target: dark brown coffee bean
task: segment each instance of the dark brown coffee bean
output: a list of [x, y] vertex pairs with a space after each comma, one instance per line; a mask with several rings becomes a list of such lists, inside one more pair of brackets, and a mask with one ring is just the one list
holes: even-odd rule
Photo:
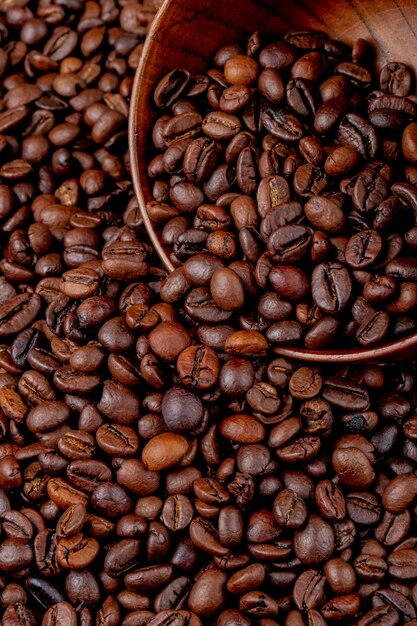
[[415, 566], [415, 562], [413, 558], [414, 554], [414, 550], [403, 548], [405, 549], [397, 549], [388, 556], [388, 566], [390, 574], [395, 578], [400, 580], [416, 578], [417, 574]]
[[322, 604], [325, 598], [325, 584], [326, 580], [322, 574], [318, 571], [313, 569], [307, 569], [298, 577], [295, 583], [293, 593], [294, 602], [300, 610], [312, 609]]
[[382, 69], [380, 75], [380, 86], [383, 91], [398, 96], [406, 96], [409, 94], [412, 79], [410, 70], [405, 64], [392, 62], [386, 64]]
[[294, 372], [289, 382], [289, 390], [292, 396], [299, 399], [309, 399], [315, 397], [320, 391], [322, 384], [322, 380], [320, 374], [311, 369], [303, 366]]
[[83, 528], [87, 520], [87, 514], [86, 507], [81, 504], [75, 504], [67, 509], [61, 516], [58, 521], [56, 530], [58, 538], [63, 537], [70, 537], [80, 532]]
[[358, 329], [356, 336], [359, 344], [363, 346], [367, 346], [376, 345], [382, 342], [386, 336], [388, 332], [390, 324], [390, 318], [386, 313], [379, 311], [362, 322]]
[[385, 200], [388, 196], [388, 182], [385, 176], [390, 174], [384, 171], [384, 167], [377, 166], [366, 168], [357, 178], [353, 186], [352, 198], [355, 209], [362, 213], [371, 212]]
[[202, 120], [202, 129], [204, 133], [212, 139], [222, 141], [228, 140], [241, 131], [241, 122], [236, 116], [223, 112], [211, 112]]
[[325, 564], [324, 571], [326, 578], [334, 593], [343, 595], [355, 592], [356, 584], [356, 577], [354, 569], [346, 562], [339, 558], [335, 558], [330, 560]]
[[373, 623], [384, 622], [388, 624], [393, 624], [398, 623], [399, 616], [395, 609], [390, 606], [381, 606], [367, 612], [361, 619], [358, 623], [361, 626], [367, 626]]
[[[213, 568], [204, 572], [194, 584], [191, 590], [188, 603], [191, 610], [204, 618], [217, 613], [224, 606], [225, 586], [227, 578], [225, 573], [218, 569]], [[213, 591], [213, 596], [208, 597], [207, 592], [209, 589]]]
[[155, 92], [154, 99], [157, 106], [162, 109], [171, 106], [175, 100], [179, 98], [183, 91], [187, 88], [190, 78], [190, 74], [184, 70], [174, 70], [165, 76], [160, 82]]
[[285, 111], [284, 109], [278, 110], [273, 109], [266, 105], [261, 114], [261, 122], [266, 131], [272, 134], [273, 136], [282, 141], [291, 142], [299, 140], [303, 134], [303, 129], [301, 124], [295, 116]]
[[98, 290], [99, 284], [99, 277], [95, 271], [88, 268], [82, 269], [74, 269], [64, 273], [62, 277], [60, 286], [62, 293], [70, 297], [78, 299], [92, 296]]
[[354, 113], [349, 113], [342, 121], [339, 127], [338, 138], [341, 145], [346, 146], [350, 146], [356, 150], [359, 154], [365, 158], [370, 159], [374, 158], [378, 145], [378, 141], [376, 133], [374, 129], [365, 119]]
[[305, 213], [307, 218], [314, 227], [329, 233], [336, 233], [341, 231], [345, 224], [345, 216], [341, 208], [332, 199], [321, 196], [314, 196], [310, 198], [305, 206]]
[[317, 108], [317, 99], [316, 92], [310, 81], [302, 77], [298, 77], [288, 82], [286, 90], [286, 96], [288, 104], [293, 110], [297, 114], [305, 117], [315, 113]]
[[351, 296], [352, 290], [352, 284], [349, 272], [341, 263], [333, 262], [329, 262], [318, 265], [313, 272], [312, 277], [312, 296], [314, 301], [324, 312], [329, 314], [336, 313], [344, 309], [347, 305]]
[[94, 490], [91, 496], [91, 500], [92, 504], [97, 511], [109, 517], [117, 517], [126, 513], [131, 509], [131, 499], [125, 489], [116, 483], [108, 482], [103, 482]]
[[321, 609], [322, 613], [326, 619], [345, 619], [356, 614], [360, 605], [360, 597], [356, 594], [349, 594], [337, 596], [333, 599], [328, 601]]
[[162, 564], [145, 567], [127, 573], [124, 580], [128, 589], [140, 592], [147, 592], [153, 589], [157, 589], [167, 584], [172, 579], [172, 566]]
[[70, 626], [76, 626], [77, 622], [77, 615], [74, 608], [66, 601], [61, 601], [48, 608], [43, 620], [46, 626], [50, 626], [61, 621], [66, 623]]
[[249, 85], [253, 83], [256, 80], [258, 72], [258, 66], [255, 60], [247, 56], [241, 55], [236, 55], [227, 59], [224, 67], [225, 77], [228, 82], [232, 84]]
[[351, 237], [347, 244], [345, 252], [346, 262], [352, 267], [356, 269], [361, 269], [369, 265], [373, 264], [381, 251], [382, 245], [382, 239], [378, 231], [363, 231]]
[[117, 381], [107, 380], [104, 382], [102, 395], [99, 403], [97, 406], [100, 411], [118, 423], [127, 425], [133, 422], [139, 415], [140, 405], [139, 398], [129, 389]]
[[33, 538], [34, 530], [30, 520], [23, 514], [17, 511], [10, 510], [8, 511], [4, 511], [1, 515], [1, 520], [3, 531], [6, 537], [12, 539], [16, 542], [21, 543], [25, 543], [29, 541]]
[[381, 511], [378, 498], [372, 494], [367, 492], [352, 492], [347, 497], [347, 508], [349, 515], [353, 522], [365, 525], [372, 525], [377, 523], [380, 517]]
[[134, 430], [127, 426], [124, 426], [120, 424], [104, 424], [99, 427], [96, 433], [96, 440], [99, 447], [111, 456], [118, 457], [127, 457], [135, 455], [139, 449], [139, 439]]
[[324, 381], [323, 396], [327, 401], [336, 406], [345, 409], [366, 410], [369, 408], [369, 396], [367, 390], [352, 380], [347, 383], [342, 379], [337, 377], [333, 377]]
[[296, 531], [294, 538], [294, 546], [295, 552], [300, 561], [307, 564], [318, 563], [328, 560], [333, 553], [334, 549], [334, 535], [331, 526], [316, 514], [312, 514], [308, 520], [307, 524], [304, 529]]
[[161, 518], [163, 522], [170, 530], [175, 531], [183, 530], [188, 527], [193, 517], [193, 513], [194, 513], [192, 505], [189, 499], [183, 495], [176, 496], [172, 496], [167, 499], [162, 510]]
[[287, 300], [301, 300], [305, 298], [308, 292], [310, 287], [307, 275], [299, 268], [291, 265], [281, 265], [271, 270], [269, 275], [269, 279], [273, 287], [278, 294], [278, 295]]
[[46, 402], [31, 410], [27, 418], [27, 427], [33, 432], [37, 433], [51, 430], [65, 423], [69, 419], [70, 411], [68, 407], [61, 401], [52, 401], [50, 402]]
[[0, 337], [6, 337], [18, 333], [34, 321], [40, 310], [41, 302], [40, 297], [36, 294], [27, 294], [14, 295], [8, 302], [0, 306]]
[[152, 438], [146, 445], [143, 451], [142, 456], [143, 461], [147, 469], [154, 471], [158, 471], [176, 465], [180, 460], [188, 451], [188, 442], [183, 436], [172, 433], [162, 433]]
[[288, 489], [287, 489], [280, 492], [274, 502], [273, 509], [275, 518], [279, 524], [288, 528], [298, 528], [303, 525], [307, 517], [307, 509], [303, 500], [298, 494]]
[[273, 67], [277, 69], [283, 69], [287, 68], [293, 64], [297, 57], [297, 52], [295, 47], [290, 43], [284, 42], [272, 43], [266, 46], [261, 50], [260, 57], [260, 63], [262, 67]]
[[180, 387], [173, 387], [167, 391], [163, 398], [161, 407], [164, 420], [169, 429], [174, 432], [189, 432], [198, 428], [203, 418], [203, 407], [199, 397], [195, 394]]
[[[281, 176], [270, 176], [262, 179], [257, 190], [257, 196], [258, 210], [262, 218], [265, 218], [275, 208], [290, 202], [291, 198], [288, 182]], [[279, 211], [276, 216], [279, 217]], [[285, 223], [279, 224], [284, 226]]]
[[368, 459], [364, 453], [352, 447], [348, 447], [335, 450], [332, 456], [332, 464], [341, 482], [351, 489], [367, 489], [371, 484], [375, 475], [372, 467]]
[[85, 431], [68, 430], [58, 441], [57, 446], [59, 451], [65, 456], [71, 459], [81, 459], [93, 457], [95, 450], [95, 442], [93, 436], [89, 433]]
[[317, 110], [314, 117], [314, 131], [320, 135], [326, 135], [335, 129], [350, 108], [350, 100], [344, 95], [337, 95], [325, 101]]
[[403, 155], [408, 162], [415, 164], [416, 162], [415, 152], [416, 138], [417, 127], [415, 123], [410, 123], [405, 129], [402, 136], [402, 141], [401, 146]]
[[270, 253], [273, 257], [274, 261], [281, 263], [293, 263], [303, 258], [306, 254], [310, 245], [311, 239], [311, 233], [305, 226], [289, 225], [281, 228], [271, 235], [268, 242], [268, 248]]
[[396, 514], [404, 512], [410, 505], [414, 498], [413, 494], [416, 488], [416, 476], [413, 474], [403, 474], [393, 479], [385, 488], [382, 497], [382, 502], [385, 509], [392, 513]]
[[359, 154], [355, 147], [349, 146], [344, 146], [335, 149], [327, 158], [324, 165], [326, 173], [331, 176], [342, 176], [347, 174], [352, 170], [356, 168], [359, 162]]

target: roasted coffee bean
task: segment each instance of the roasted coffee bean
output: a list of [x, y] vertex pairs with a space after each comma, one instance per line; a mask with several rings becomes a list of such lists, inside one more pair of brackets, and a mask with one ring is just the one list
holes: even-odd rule
[[287, 488], [279, 493], [274, 502], [273, 512], [276, 519], [279, 524], [288, 528], [298, 528], [303, 525], [307, 517], [307, 509], [303, 499], [295, 492]]
[[293, 595], [294, 601], [296, 605], [300, 610], [313, 609], [323, 603], [325, 596], [325, 585], [326, 579], [319, 571], [312, 569], [307, 569], [297, 578], [294, 586]]
[[188, 432], [197, 429], [203, 419], [203, 407], [198, 396], [190, 392], [179, 387], [174, 387], [167, 391], [162, 400], [162, 414], [167, 427], [174, 432]]
[[306, 254], [310, 245], [311, 239], [311, 232], [304, 226], [293, 225], [284, 226], [271, 234], [268, 242], [268, 248], [273, 260], [280, 263], [293, 263], [303, 258]]
[[354, 113], [349, 113], [342, 121], [339, 128], [338, 135], [339, 142], [344, 146], [349, 146], [355, 149], [363, 158], [371, 159], [375, 156], [378, 144], [378, 139], [374, 129], [365, 119]]
[[324, 381], [323, 392], [323, 397], [331, 404], [344, 409], [367, 410], [369, 406], [369, 395], [367, 390], [352, 380], [347, 383], [342, 379], [337, 377], [331, 377]]
[[80, 459], [71, 462], [67, 468], [67, 474], [71, 481], [77, 488], [91, 493], [99, 483], [109, 481], [111, 477], [111, 471], [102, 461], [96, 460], [89, 460]]
[[187, 386], [203, 390], [207, 390], [215, 384], [219, 374], [220, 366], [218, 358], [215, 351], [211, 347], [197, 346], [192, 346], [182, 351], [177, 362], [177, 369], [182, 383]]
[[234, 84], [249, 85], [255, 81], [258, 73], [258, 65], [252, 58], [238, 54], [227, 59], [224, 65], [225, 78], [229, 83]]
[[405, 511], [414, 499], [414, 494], [416, 487], [416, 476], [413, 474], [402, 474], [392, 480], [385, 488], [382, 497], [382, 501], [385, 509], [391, 513], [397, 514]]
[[161, 517], [163, 522], [170, 530], [175, 531], [184, 530], [190, 523], [193, 517], [193, 508], [191, 503], [187, 496], [179, 495], [177, 496], [172, 496], [167, 499], [162, 510], [162, 515]]
[[8, 537], [15, 540], [15, 541], [24, 543], [31, 540], [33, 537], [33, 527], [30, 521], [21, 512], [10, 510], [2, 513], [1, 517], [1, 521], [4, 534]]
[[333, 599], [328, 601], [322, 608], [322, 613], [326, 619], [345, 619], [356, 614], [360, 605], [360, 597], [356, 594], [348, 594], [337, 596]]
[[234, 136], [241, 130], [241, 121], [235, 116], [221, 111], [219, 112], [213, 112], [208, 114], [202, 121], [202, 129], [207, 136], [215, 140], [223, 141], [231, 139]]
[[[189, 608], [198, 615], [204, 618], [219, 612], [224, 605], [225, 587], [227, 577], [225, 573], [218, 569], [214, 568], [205, 571], [196, 581], [191, 589], [188, 601]], [[212, 591], [212, 595], [208, 595], [208, 590]]]
[[5, 111], [0, 114], [2, 166], [0, 192], [0, 269], [0, 458], [0, 596], [5, 624], [151, 624], [241, 626], [341, 622], [411, 624], [416, 620], [415, 557], [417, 431], [414, 363], [308, 365], [272, 355], [291, 344], [316, 350], [376, 346], [415, 331], [413, 316], [417, 303], [415, 155], [417, 110], [411, 68], [390, 62], [374, 80], [371, 45], [359, 39], [352, 49], [320, 32], [295, 32], [265, 46], [258, 32], [245, 45], [227, 44], [213, 56], [213, 67], [197, 76], [179, 68], [162, 78], [153, 96], [159, 114], [146, 155], [154, 199], [146, 207], [175, 271], [163, 270], [147, 240], [137, 201], [132, 194], [126, 127], [133, 73], [158, 2], [34, 3], [3, 7], [0, 60]]
[[58, 521], [56, 529], [57, 537], [69, 537], [74, 535], [81, 531], [87, 519], [87, 514], [86, 507], [81, 504], [77, 504], [68, 508], [63, 514]]
[[70, 459], [82, 459], [94, 457], [95, 447], [95, 442], [93, 436], [88, 432], [80, 430], [69, 430], [58, 440], [57, 444], [58, 450], [65, 456]]
[[7, 337], [18, 333], [31, 324], [36, 318], [40, 310], [41, 302], [40, 297], [36, 294], [23, 293], [15, 296], [0, 306], [0, 337]]
[[381, 513], [381, 509], [378, 497], [368, 492], [352, 492], [347, 497], [347, 510], [352, 521], [358, 524], [369, 525], [374, 525], [379, 521]]
[[297, 556], [301, 562], [306, 564], [319, 563], [327, 560], [332, 556], [334, 549], [334, 534], [330, 525], [318, 515], [312, 514], [309, 518], [305, 527], [301, 530], [297, 530], [294, 537], [294, 549]]
[[82, 569], [92, 563], [98, 555], [99, 545], [95, 539], [90, 538], [86, 539], [80, 532], [75, 535], [67, 539], [59, 539], [57, 546], [57, 561], [62, 567], [72, 569]]
[[356, 587], [356, 577], [355, 572], [351, 565], [339, 558], [335, 558], [330, 560], [325, 564], [324, 571], [326, 578], [334, 593], [343, 595], [346, 594], [353, 593]]
[[374, 263], [380, 252], [382, 247], [382, 241], [381, 237], [377, 231], [366, 231], [366, 230], [351, 237], [347, 244], [345, 252], [346, 262], [355, 269], [361, 269]]
[[172, 433], [162, 433], [152, 438], [146, 445], [141, 456], [146, 467], [151, 470], [158, 471], [162, 469], [166, 469], [177, 464], [188, 451], [188, 442], [183, 436]]
[[407, 96], [409, 93], [411, 85], [411, 73], [407, 66], [401, 63], [387, 63], [382, 69], [380, 75], [380, 84], [382, 91], [399, 96]]
[[373, 468], [366, 455], [362, 452], [352, 447], [340, 448], [335, 450], [332, 456], [332, 464], [340, 480], [348, 487], [352, 489], [367, 489], [371, 484], [375, 475]]
[[391, 575], [396, 579], [402, 580], [405, 579], [412, 579], [416, 578], [417, 574], [414, 560], [413, 562], [414, 551], [406, 548], [399, 548], [393, 552], [388, 557], [388, 568]]
[[96, 432], [96, 440], [99, 447], [111, 456], [118, 457], [126, 457], [133, 456], [139, 449], [139, 439], [135, 432], [130, 428], [126, 426], [115, 424], [103, 424]]
[[[412, 84], [410, 70], [404, 64], [388, 63], [382, 72], [380, 82], [387, 95], [373, 94], [368, 103], [366, 90], [373, 79], [366, 66], [349, 61], [350, 50], [338, 42], [330, 41], [298, 58], [288, 41], [262, 46], [257, 42], [260, 68], [252, 57], [243, 55], [241, 49], [226, 53], [221, 64], [206, 75], [217, 83], [207, 90], [208, 109], [195, 100], [190, 110], [156, 122], [154, 134], [168, 124], [168, 130], [184, 119], [196, 119], [200, 110], [203, 117], [203, 131], [210, 139], [196, 138], [186, 148], [188, 158], [177, 152], [187, 175], [196, 187], [187, 191], [184, 203], [177, 197], [182, 181], [166, 179], [182, 167], [174, 157], [175, 169], [160, 172], [174, 202], [179, 200], [183, 210], [196, 212], [195, 227], [216, 231], [206, 238], [202, 231], [199, 236], [209, 250], [222, 259], [233, 258], [239, 253], [256, 266], [255, 279], [261, 289], [266, 289], [271, 268], [271, 283], [281, 296], [288, 284], [281, 285], [281, 268], [272, 268], [273, 263], [302, 265], [286, 270], [291, 298], [312, 299], [329, 318], [317, 321], [317, 327], [302, 334], [299, 328], [291, 327], [283, 334], [270, 331], [268, 338], [275, 342], [303, 342], [307, 348], [321, 350], [334, 340], [344, 346], [352, 337], [361, 347], [382, 344], [394, 333], [391, 317], [401, 315], [393, 303], [389, 311], [376, 310], [375, 315], [355, 329], [355, 323], [350, 321], [349, 302], [359, 295], [366, 278], [359, 271], [372, 266], [371, 280], [382, 280], [384, 265], [393, 258], [384, 259], [384, 231], [395, 213], [403, 211], [394, 198], [393, 210], [388, 209], [394, 170], [381, 161], [362, 164], [375, 158], [380, 146], [385, 145], [378, 129], [389, 128], [392, 133], [402, 132], [409, 116], [414, 115], [415, 105], [401, 93], [409, 93]], [[210, 309], [196, 321], [217, 322], [227, 319], [227, 311], [242, 311], [248, 303], [244, 285], [226, 268], [221, 267], [212, 276], [211, 294], [216, 305], [224, 313]], [[232, 224], [222, 213], [225, 235], [217, 233], [216, 218], [209, 221], [198, 216], [203, 209], [190, 199], [198, 196], [197, 189], [203, 190], [209, 199], [221, 205], [231, 203]], [[178, 237], [165, 240], [179, 261], [191, 261], [198, 249], [190, 249], [183, 255], [181, 238], [191, 236], [181, 232]], [[404, 191], [408, 183], [395, 182], [392, 192], [399, 195], [415, 215], [417, 203], [410, 190]], [[410, 123], [401, 139], [405, 157], [413, 163], [413, 129]], [[323, 136], [333, 132], [335, 139], [324, 162], [323, 145], [308, 132], [313, 130]], [[164, 78], [155, 92], [157, 101], [161, 83], [169, 85], [172, 75], [188, 80], [183, 70], [175, 70]], [[351, 111], [352, 88], [359, 103], [363, 101], [363, 116]], [[153, 164], [171, 160], [170, 147], [154, 158]], [[303, 224], [303, 208], [291, 199], [298, 196], [307, 199], [304, 211], [308, 226]], [[256, 322], [261, 332], [268, 332], [268, 322], [280, 321], [267, 318]], [[367, 59], [359, 43], [351, 58]], [[330, 190], [331, 178], [350, 176], [340, 181], [340, 187]], [[310, 274], [304, 270], [306, 258], [311, 253], [313, 264]], [[291, 79], [286, 84], [279, 71], [291, 68]], [[232, 225], [239, 233], [239, 248], [235, 249]], [[223, 159], [221, 145], [215, 145], [215, 140], [228, 142]], [[328, 77], [332, 55], [339, 61]], [[267, 250], [260, 245], [258, 230], [260, 221], [260, 235], [267, 245]], [[242, 196], [233, 187], [235, 174]], [[230, 71], [231, 82], [219, 70]], [[235, 82], [240, 70], [245, 82]], [[364, 218], [376, 214], [373, 225]], [[281, 104], [285, 95], [290, 112]], [[341, 237], [330, 240], [327, 236], [341, 233]], [[264, 138], [260, 135], [261, 128], [270, 134]], [[323, 80], [318, 91], [313, 82]], [[163, 150], [165, 146], [156, 141], [156, 148]], [[401, 234], [408, 232], [404, 221]], [[289, 322], [294, 322], [293, 313], [289, 312]], [[294, 175], [291, 185], [286, 175]], [[197, 165], [201, 165], [201, 173], [196, 173]], [[250, 132], [240, 130], [244, 124]]]
[[46, 625], [47, 626], [57, 623], [60, 621], [67, 623], [71, 626], [75, 626], [77, 622], [77, 615], [74, 608], [67, 602], [61, 601], [48, 608], [43, 620]]
[[155, 93], [155, 102], [159, 108], [164, 108], [169, 107], [181, 94], [186, 89], [190, 79], [190, 74], [184, 70], [175, 70], [166, 76], [161, 80]]
[[98, 512], [112, 518], [121, 516], [129, 511], [131, 507], [131, 498], [125, 489], [121, 486], [115, 483], [109, 482], [101, 482], [94, 490], [91, 496], [91, 500], [92, 504]]
[[160, 588], [168, 583], [172, 577], [172, 566], [162, 564], [142, 568], [129, 572], [124, 578], [127, 588], [139, 592], [145, 592]]
[[350, 275], [348, 271], [341, 263], [333, 262], [317, 265], [312, 275], [312, 296], [315, 303], [320, 309], [329, 314], [337, 313], [346, 307], [351, 297], [352, 289], [352, 285]]
[[305, 213], [307, 218], [314, 227], [320, 230], [323, 230], [328, 233], [336, 233], [342, 231], [346, 223], [346, 219], [343, 211], [336, 201], [322, 196], [312, 196], [305, 205]]
[[261, 114], [261, 121], [265, 130], [281, 141], [290, 142], [299, 140], [303, 134], [303, 129], [301, 123], [294, 115], [287, 112], [284, 109], [276, 110], [266, 105]]

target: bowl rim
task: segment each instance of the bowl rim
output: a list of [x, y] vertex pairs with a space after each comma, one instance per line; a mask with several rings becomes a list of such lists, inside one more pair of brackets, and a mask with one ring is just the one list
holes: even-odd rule
[[274, 346], [272, 350], [281, 356], [290, 358], [301, 361], [308, 361], [320, 363], [338, 362], [341, 363], [368, 361], [381, 361], [392, 358], [396, 358], [401, 354], [407, 355], [417, 348], [417, 331], [405, 337], [371, 348], [346, 349], [342, 350], [324, 350], [320, 351], [294, 347], [286, 347]]
[[[142, 190], [138, 154], [136, 147], [137, 139], [141, 134], [138, 115], [139, 103], [144, 97], [143, 90], [147, 84], [145, 78], [150, 57], [151, 58], [160, 25], [169, 6], [173, 0], [164, 0], [154, 19], [150, 30], [143, 47], [142, 55], [135, 73], [129, 109], [128, 132], [129, 151], [134, 189], [142, 219], [149, 237], [154, 248], [165, 267], [171, 273], [176, 269], [163, 247], [151, 220], [148, 215], [146, 207], [147, 203]], [[371, 348], [323, 350], [314, 350], [298, 347], [271, 346], [272, 351], [279, 355], [301, 361], [320, 362], [365, 362], [395, 358], [402, 354], [417, 348], [417, 331], [405, 337]], [[142, 173], [147, 177], [147, 171]]]
[[173, 272], [175, 268], [162, 246], [158, 236], [148, 215], [146, 208], [147, 203], [143, 193], [140, 178], [140, 168], [136, 146], [137, 139], [141, 134], [138, 122], [138, 112], [142, 85], [146, 83], [143, 79], [146, 73], [148, 63], [154, 43], [154, 37], [159, 27], [159, 22], [170, 4], [172, 0], [164, 0], [154, 19], [144, 45], [138, 67], [137, 67], [132, 88], [128, 119], [128, 134], [129, 154], [131, 166], [131, 172], [135, 194], [138, 202], [139, 208], [147, 233], [151, 240], [153, 246], [164, 265], [169, 272]]

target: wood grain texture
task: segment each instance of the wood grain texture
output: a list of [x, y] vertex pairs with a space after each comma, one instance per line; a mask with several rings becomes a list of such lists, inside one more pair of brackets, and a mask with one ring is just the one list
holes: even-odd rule
[[[360, 36], [373, 42], [377, 50], [376, 62], [378, 67], [392, 60], [405, 62], [417, 72], [417, 0], [189, 0], [166, 0], [156, 18], [145, 45], [141, 61], [136, 74], [131, 103], [129, 125], [130, 154], [133, 180], [141, 212], [151, 240], [165, 266], [172, 272], [173, 267], [146, 213], [145, 204], [152, 199], [151, 188], [147, 176], [148, 150], [151, 128], [157, 116], [152, 96], [155, 86], [162, 76], [175, 67], [182, 67], [194, 73], [202, 72], [207, 66], [207, 61], [220, 46], [235, 41], [245, 41], [256, 29], [267, 35], [278, 35], [286, 32], [312, 29], [326, 31], [331, 37], [351, 43]], [[412, 338], [391, 344], [388, 351], [375, 357], [375, 351], [359, 351], [341, 353], [321, 353], [320, 360], [349, 360], [354, 361], [388, 357], [401, 353], [414, 354], [417, 344], [417, 335], [412, 342]], [[298, 359], [315, 360], [313, 352], [297, 350]], [[287, 350], [286, 354], [295, 356], [294, 351]]]
[[379, 363], [393, 360], [410, 360], [415, 361], [417, 353], [417, 333], [405, 338], [375, 348], [367, 349], [358, 349], [334, 351], [330, 350], [315, 351], [299, 348], [274, 347], [273, 350], [277, 355], [284, 357], [302, 361], [328, 363], [328, 362], [341, 363], [359, 363], [368, 362]]

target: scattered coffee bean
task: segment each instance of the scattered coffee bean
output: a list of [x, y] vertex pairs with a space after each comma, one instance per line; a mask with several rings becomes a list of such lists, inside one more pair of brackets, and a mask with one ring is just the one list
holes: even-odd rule
[[413, 329], [417, 277], [413, 156], [416, 109], [411, 71], [404, 64], [388, 63], [381, 73], [378, 92], [369, 67], [369, 44], [359, 39], [352, 50], [320, 33], [296, 32], [266, 46], [256, 32], [246, 46], [226, 45], [214, 57], [215, 68], [199, 77], [178, 69], [160, 80], [154, 102], [164, 113], [152, 133], [158, 154], [149, 167], [157, 200], [149, 207], [178, 268], [168, 277], [148, 243], [132, 191], [126, 147], [126, 121], [132, 78], [157, 2], [22, 2], [0, 7], [3, 43], [0, 59], [5, 110], [1, 112], [0, 254], [0, 597], [3, 624], [201, 626], [324, 626], [332, 623], [412, 625], [417, 620], [416, 513], [417, 481], [416, 364], [308, 366], [273, 357], [270, 345], [293, 341], [321, 349], [336, 340], [372, 345]]

